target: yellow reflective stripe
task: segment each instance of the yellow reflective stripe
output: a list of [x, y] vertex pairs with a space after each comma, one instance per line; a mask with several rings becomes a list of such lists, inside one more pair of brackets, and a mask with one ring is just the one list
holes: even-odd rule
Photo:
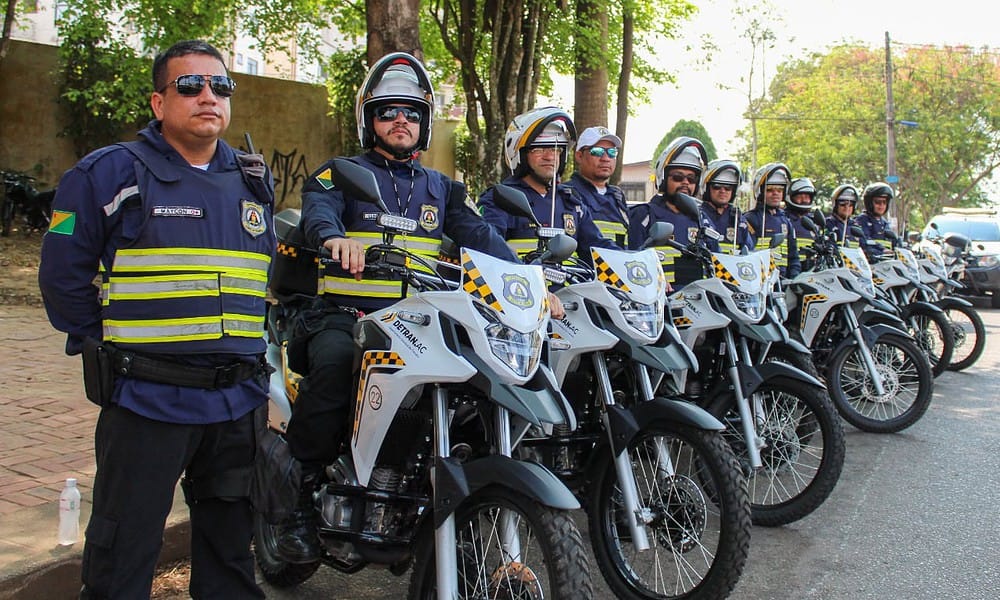
[[527, 253], [537, 249], [538, 245], [538, 239], [512, 239], [507, 241], [508, 246], [517, 254], [519, 255]]
[[264, 327], [264, 315], [257, 316], [234, 313], [223, 313], [223, 326], [224, 330], [227, 335], [242, 337], [263, 337]]
[[219, 296], [219, 286], [218, 277], [214, 275], [192, 274], [170, 275], [125, 277], [111, 277], [106, 288], [108, 300], [134, 300], [188, 297]]
[[595, 220], [595, 223], [604, 236], [612, 239], [616, 235], [625, 235], [627, 232], [625, 225], [619, 222]]
[[219, 317], [195, 317], [171, 319], [131, 320], [104, 320], [104, 340], [131, 343], [171, 342], [216, 339], [222, 336], [222, 326]]
[[355, 296], [367, 296], [383, 298], [401, 298], [403, 282], [388, 280], [364, 280], [358, 281], [353, 278], [326, 276], [322, 280], [322, 293]]
[[265, 297], [267, 284], [266, 275], [249, 277], [238, 277], [231, 274], [226, 274], [219, 278], [220, 290], [225, 293], [251, 295], [249, 296]]
[[875, 242], [887, 249], [892, 249], [892, 243], [890, 240], [884, 239], [874, 239]]
[[207, 271], [245, 271], [249, 273], [266, 272], [271, 259], [269, 255], [254, 252], [222, 250], [203, 248], [146, 248], [142, 249], [119, 249], [116, 254], [112, 272], [127, 270], [135, 271], [178, 270], [186, 270], [197, 269]]
[[755, 248], [757, 250], [768, 249], [770, 248], [771, 238], [769, 237], [760, 238], [756, 241]]

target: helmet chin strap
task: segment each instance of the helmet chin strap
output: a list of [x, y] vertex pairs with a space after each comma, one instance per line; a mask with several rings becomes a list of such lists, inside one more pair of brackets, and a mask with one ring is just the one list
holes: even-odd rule
[[402, 161], [408, 160], [412, 158], [416, 152], [416, 146], [404, 151], [399, 151], [392, 148], [385, 144], [381, 138], [375, 135], [376, 146], [384, 150], [388, 153], [393, 156], [394, 159]]

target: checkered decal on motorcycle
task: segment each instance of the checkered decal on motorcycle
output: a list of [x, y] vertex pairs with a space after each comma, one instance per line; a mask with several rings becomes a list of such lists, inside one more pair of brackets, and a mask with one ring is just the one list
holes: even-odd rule
[[372, 368], [383, 367], [381, 368], [390, 367], [401, 368], [405, 366], [405, 361], [400, 357], [398, 353], [389, 351], [367, 351], [364, 355], [362, 362], [355, 407], [356, 412], [354, 422], [354, 433], [356, 434], [360, 424], [361, 410], [364, 404], [364, 396], [366, 392], [366, 384], [367, 376]]
[[298, 254], [298, 248], [294, 246], [289, 245], [279, 242], [276, 249], [277, 253], [292, 258], [297, 258]]
[[808, 294], [803, 297], [802, 302], [802, 307], [800, 323], [800, 330], [804, 329], [809, 305], [814, 302], [822, 302], [827, 300], [829, 298], [824, 294]]
[[596, 251], [591, 251], [597, 278], [600, 282], [611, 286], [626, 292], [630, 291], [628, 287], [620, 277], [615, 273], [611, 267]]
[[718, 259], [713, 256], [712, 262], [715, 272], [715, 276], [725, 282], [734, 285], [739, 285], [736, 279], [725, 267]]
[[463, 278], [465, 282], [463, 286], [464, 291], [475, 298], [479, 299], [498, 312], [503, 313], [503, 308], [489, 286], [486, 282], [478, 268], [471, 259], [468, 253], [462, 253], [462, 260]]
[[841, 255], [845, 263], [845, 267], [854, 273], [860, 273], [860, 268], [843, 253]]
[[692, 319], [682, 316], [674, 317], [673, 320], [674, 325], [679, 328], [685, 328], [690, 327], [693, 323]]

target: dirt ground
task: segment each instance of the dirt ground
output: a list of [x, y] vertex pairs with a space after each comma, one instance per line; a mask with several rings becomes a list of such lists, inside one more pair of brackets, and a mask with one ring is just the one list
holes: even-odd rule
[[15, 229], [9, 237], [0, 237], [0, 305], [24, 305], [41, 306], [42, 302], [37, 280], [37, 274], [40, 257], [41, 233], [23, 233]]

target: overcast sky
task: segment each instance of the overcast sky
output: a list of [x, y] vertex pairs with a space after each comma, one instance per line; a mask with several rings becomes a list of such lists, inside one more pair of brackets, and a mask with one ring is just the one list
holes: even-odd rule
[[[639, 108], [629, 121], [623, 159], [627, 164], [649, 159], [663, 135], [680, 119], [698, 120], [704, 125], [721, 156], [731, 154], [738, 146], [733, 142], [737, 131], [746, 125], [741, 116], [746, 104], [746, 91], [738, 80], [748, 74], [749, 43], [739, 37], [743, 26], [732, 17], [733, 0], [693, 0], [700, 10], [687, 27], [683, 39], [667, 45], [657, 57], [677, 75], [678, 83], [655, 89], [652, 104]], [[814, 51], [822, 51], [841, 41], [857, 42], [869, 47], [883, 48], [887, 31], [894, 46], [927, 44], [942, 45], [1000, 46], [1000, 36], [996, 22], [1000, 10], [981, 0], [956, 0], [932, 2], [924, 0], [770, 0], [784, 20], [771, 24], [779, 39], [775, 48], [768, 51], [767, 65], [772, 74], [775, 66], [789, 57], [803, 57]], [[711, 70], [695, 65], [697, 57], [683, 50], [685, 45], [697, 44], [702, 34], [710, 32], [719, 50]], [[572, 86], [561, 88], [570, 101], [555, 100], [568, 106], [572, 98]], [[718, 83], [734, 86], [728, 91], [718, 89]]]

